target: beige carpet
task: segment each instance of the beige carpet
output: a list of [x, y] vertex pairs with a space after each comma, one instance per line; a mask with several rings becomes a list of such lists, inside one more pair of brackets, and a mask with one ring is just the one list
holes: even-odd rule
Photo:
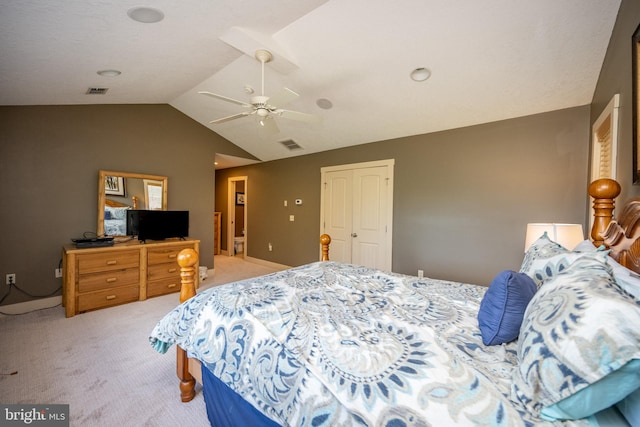
[[[178, 304], [178, 293], [82, 314], [67, 319], [61, 306], [17, 316], [0, 317], [0, 403], [70, 404], [71, 426], [208, 426], [202, 393], [199, 388], [195, 400], [181, 404], [175, 370], [175, 351], [173, 347], [166, 355], [160, 355], [148, 344], [148, 336], [159, 319]], [[209, 276], [201, 285], [201, 289], [220, 284], [273, 272], [273, 268], [246, 262], [236, 257], [215, 256], [215, 275], [209, 270]]]

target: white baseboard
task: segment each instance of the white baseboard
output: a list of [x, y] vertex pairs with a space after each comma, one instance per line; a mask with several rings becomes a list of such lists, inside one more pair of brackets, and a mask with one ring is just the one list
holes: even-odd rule
[[245, 261], [261, 265], [275, 269], [279, 269], [282, 270], [291, 268], [291, 266], [289, 266], [260, 259], [247, 256], [245, 256], [244, 259]]
[[11, 315], [17, 315], [43, 309], [51, 308], [62, 304], [62, 296], [56, 296], [52, 297], [44, 298], [19, 303], [2, 306], [0, 306], [0, 316]]

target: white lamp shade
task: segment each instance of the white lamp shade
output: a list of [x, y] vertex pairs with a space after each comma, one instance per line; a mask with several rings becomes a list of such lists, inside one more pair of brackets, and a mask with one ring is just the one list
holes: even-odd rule
[[571, 250], [585, 239], [582, 224], [539, 223], [529, 223], [527, 227], [525, 242], [525, 251], [539, 238], [546, 232], [550, 240], [555, 242], [570, 250]]

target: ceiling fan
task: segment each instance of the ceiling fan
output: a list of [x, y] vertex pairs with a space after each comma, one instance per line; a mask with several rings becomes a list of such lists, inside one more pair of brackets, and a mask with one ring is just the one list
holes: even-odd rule
[[199, 91], [198, 93], [242, 106], [249, 110], [211, 121], [208, 123], [217, 124], [222, 123], [246, 116], [257, 115], [259, 123], [266, 133], [271, 134], [279, 133], [279, 129], [274, 117], [280, 117], [308, 123], [319, 123], [321, 120], [320, 116], [279, 108], [299, 97], [297, 93], [285, 87], [281, 92], [271, 97], [265, 96], [264, 91], [264, 68], [266, 63], [272, 60], [272, 54], [266, 50], [257, 50], [254, 57], [262, 63], [262, 90], [261, 95], [252, 97], [249, 103], [206, 91]]

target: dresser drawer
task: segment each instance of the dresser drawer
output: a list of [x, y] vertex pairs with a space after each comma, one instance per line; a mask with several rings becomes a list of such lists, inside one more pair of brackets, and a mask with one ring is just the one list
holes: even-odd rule
[[179, 282], [180, 278], [180, 268], [177, 262], [173, 262], [175, 263], [170, 263], [151, 265], [148, 266], [147, 277], [149, 281], [157, 279], [166, 278], [176, 278]]
[[78, 271], [79, 274], [84, 274], [97, 272], [101, 272], [109, 270], [119, 270], [129, 268], [138, 267], [140, 260], [139, 251], [135, 250], [130, 251], [123, 251], [104, 253], [82, 254], [77, 257]]
[[78, 291], [80, 293], [100, 290], [127, 285], [138, 284], [140, 271], [138, 268], [129, 268], [131, 269], [115, 270], [111, 270], [103, 272], [90, 274], [83, 274], [78, 276]]
[[147, 287], [147, 296], [152, 297], [180, 291], [181, 283], [180, 276], [161, 279], [148, 282]]
[[149, 249], [148, 252], [148, 260], [147, 262], [149, 266], [157, 264], [170, 263], [174, 263], [177, 267], [177, 257], [180, 251], [187, 248], [192, 248], [192, 245], [185, 245], [183, 246], [174, 246], [165, 248]]
[[107, 290], [78, 295], [77, 311], [80, 312], [95, 309], [108, 307], [130, 302], [137, 301], [139, 298], [139, 285], [131, 285], [129, 286], [115, 288]]

